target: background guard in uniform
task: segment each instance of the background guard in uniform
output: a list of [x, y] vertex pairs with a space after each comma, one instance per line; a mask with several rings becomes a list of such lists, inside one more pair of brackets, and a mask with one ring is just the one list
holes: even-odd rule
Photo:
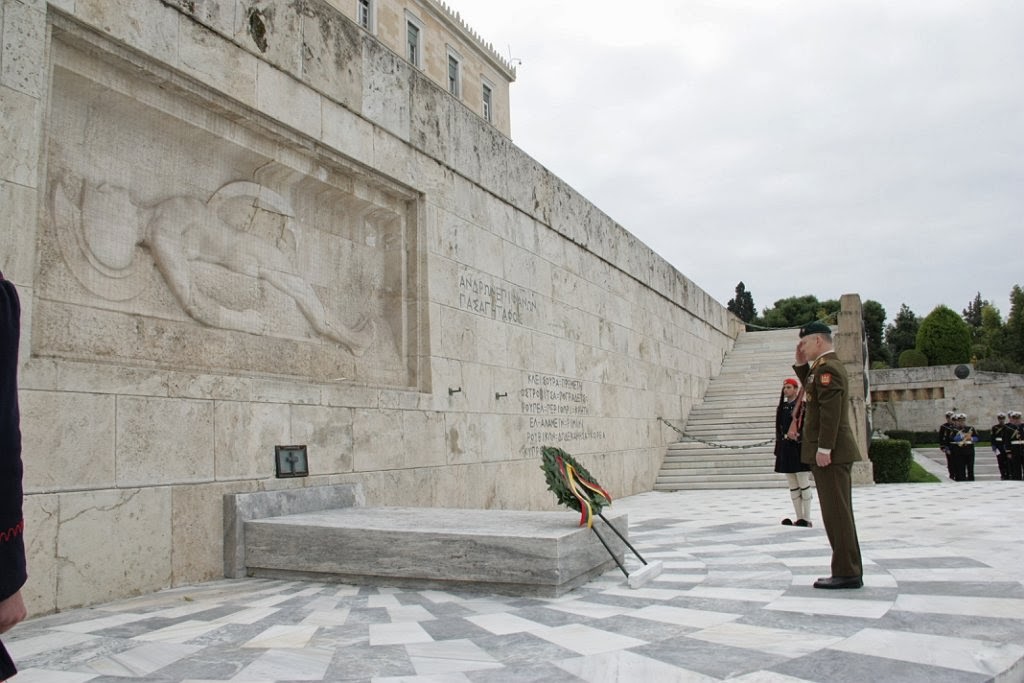
[[775, 472], [784, 473], [787, 479], [792, 502], [795, 513], [795, 522], [788, 517], [782, 520], [781, 524], [808, 527], [812, 526], [810, 519], [810, 507], [812, 496], [810, 481], [810, 466], [801, 462], [800, 427], [803, 405], [803, 392], [799, 387], [799, 382], [794, 378], [788, 378], [784, 381], [776, 414]]
[[974, 481], [975, 449], [975, 444], [980, 440], [974, 427], [966, 424], [966, 416], [963, 412], [955, 415], [955, 432], [952, 439], [952, 449], [954, 453], [955, 481]]
[[996, 457], [1001, 480], [1009, 480], [1009, 468], [1007, 460], [1007, 453], [1008, 441], [1005, 437], [1005, 432], [1007, 432], [1006, 413], [1000, 411], [997, 415], [997, 423], [992, 426], [990, 430], [990, 441], [992, 450]]
[[1007, 458], [1010, 480], [1024, 480], [1024, 425], [1021, 420], [1022, 416], [1021, 411], [1011, 411], [1009, 415], [1010, 421], [1004, 434], [1004, 439], [1008, 439], [1008, 449]]
[[954, 464], [954, 456], [952, 452], [951, 442], [955, 429], [953, 422], [953, 418], [956, 413], [952, 410], [945, 413], [946, 421], [938, 427], [938, 441], [940, 449], [945, 455], [948, 475], [951, 480], [956, 480]]

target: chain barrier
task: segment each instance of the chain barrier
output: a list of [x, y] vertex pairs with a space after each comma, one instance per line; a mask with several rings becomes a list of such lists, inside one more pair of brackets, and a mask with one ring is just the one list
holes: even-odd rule
[[662, 422], [682, 436], [686, 440], [714, 448], [733, 450], [742, 450], [766, 446], [775, 442], [775, 437], [760, 442], [740, 445], [726, 444], [718, 442], [707, 441], [691, 435], [680, 429], [662, 417], [656, 418]]
[[[678, 433], [684, 440], [701, 444], [709, 447], [730, 450], [742, 450], [761, 447], [775, 443], [775, 437], [763, 441], [749, 444], [737, 445], [708, 441], [702, 439], [689, 434], [661, 417], [656, 418]], [[838, 313], [834, 312], [822, 318], [794, 327], [772, 327], [762, 326], [747, 322], [744, 323], [748, 329], [753, 328], [764, 330], [778, 330], [801, 329], [812, 322], [819, 322], [830, 325], [836, 324]]]

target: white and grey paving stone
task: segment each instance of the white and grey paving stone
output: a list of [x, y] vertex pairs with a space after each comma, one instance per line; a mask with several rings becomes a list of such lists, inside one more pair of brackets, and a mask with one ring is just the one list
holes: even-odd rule
[[366, 681], [376, 683], [620, 682], [708, 682], [729, 680], [752, 683], [929, 681], [936, 682], [1024, 681], [1024, 484], [1006, 481], [871, 486], [855, 489], [854, 499], [865, 566], [863, 590], [823, 591], [810, 587], [815, 578], [829, 574], [829, 550], [823, 528], [782, 527], [778, 521], [792, 510], [780, 477], [780, 489], [651, 492], [615, 501], [614, 508], [629, 512], [631, 539], [648, 560], [662, 560], [665, 571], [647, 586], [631, 591], [617, 569], [563, 596], [553, 599], [513, 597], [454, 591], [416, 590], [260, 579], [223, 580], [31, 619], [4, 636], [21, 669], [15, 683], [207, 682]]

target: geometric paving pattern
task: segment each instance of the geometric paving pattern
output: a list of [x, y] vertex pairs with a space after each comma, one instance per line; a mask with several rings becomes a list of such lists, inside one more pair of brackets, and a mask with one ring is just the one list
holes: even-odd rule
[[934, 682], [1024, 681], [1024, 484], [1009, 481], [875, 486], [854, 489], [854, 502], [865, 565], [864, 589], [852, 591], [822, 591], [810, 587], [815, 578], [829, 574], [829, 550], [823, 529], [780, 526], [792, 509], [780, 476], [780, 489], [650, 492], [614, 502], [614, 509], [629, 511], [631, 541], [647, 559], [663, 561], [663, 574], [640, 589], [628, 589], [618, 568], [559, 598], [510, 597], [466, 592], [400, 589], [261, 579], [223, 580], [33, 619], [18, 626], [3, 639], [22, 670], [15, 683], [147, 681], [342, 681], [467, 683], [542, 681], [641, 682], [848, 682], [923, 681]]

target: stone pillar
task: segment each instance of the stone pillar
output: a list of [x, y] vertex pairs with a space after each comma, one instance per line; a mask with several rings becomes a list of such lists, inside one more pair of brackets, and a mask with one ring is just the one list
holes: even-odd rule
[[835, 336], [835, 348], [838, 356], [843, 362], [849, 378], [849, 396], [851, 416], [851, 425], [861, 453], [862, 461], [854, 465], [852, 474], [854, 485], [873, 485], [873, 466], [868, 457], [868, 445], [870, 441], [870, 431], [867, 406], [869, 391], [861, 300], [858, 294], [844, 294], [840, 300], [841, 307], [838, 319], [838, 332]]

